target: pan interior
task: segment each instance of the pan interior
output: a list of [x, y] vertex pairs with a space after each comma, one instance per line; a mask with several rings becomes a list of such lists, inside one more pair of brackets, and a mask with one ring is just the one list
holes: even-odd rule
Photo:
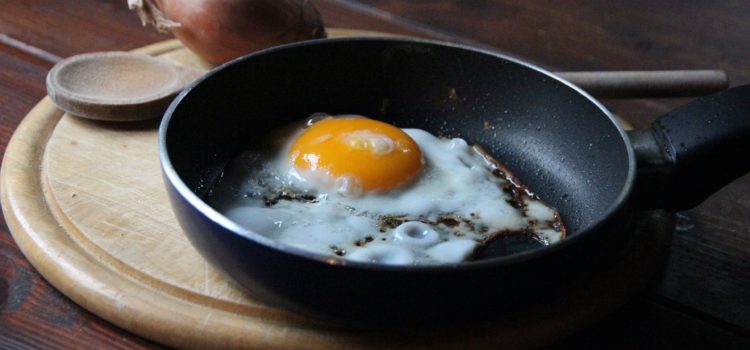
[[317, 111], [335, 114], [359, 114], [386, 121], [401, 127], [424, 129], [436, 135], [465, 138], [469, 143], [478, 143], [509, 168], [540, 197], [559, 210], [571, 234], [581, 231], [600, 220], [616, 201], [627, 184], [629, 165], [627, 146], [620, 132], [606, 112], [584, 95], [562, 82], [537, 70], [490, 53], [431, 43], [385, 39], [349, 39], [300, 44], [249, 56], [213, 72], [205, 79], [191, 88], [173, 109], [166, 134], [167, 153], [177, 174], [200, 198], [220, 174], [225, 164], [243, 149], [264, 146], [257, 143], [265, 138], [268, 131], [304, 118]]

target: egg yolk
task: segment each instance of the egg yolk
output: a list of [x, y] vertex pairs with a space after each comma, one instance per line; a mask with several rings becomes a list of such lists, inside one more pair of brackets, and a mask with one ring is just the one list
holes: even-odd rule
[[294, 142], [289, 151], [289, 159], [302, 176], [322, 172], [334, 180], [344, 179], [355, 182], [362, 192], [383, 192], [395, 189], [404, 184], [417, 175], [422, 165], [422, 157], [420, 149], [414, 140], [400, 129], [389, 124], [371, 119], [355, 117], [326, 118], [316, 122], [303, 131]]

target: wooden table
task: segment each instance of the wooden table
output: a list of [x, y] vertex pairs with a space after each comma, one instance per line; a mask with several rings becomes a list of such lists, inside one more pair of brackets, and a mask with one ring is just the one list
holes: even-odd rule
[[[750, 83], [750, 20], [750, 2], [677, 0], [612, 2], [596, 1], [540, 1], [478, 0], [472, 1], [314, 0], [328, 26], [375, 30], [440, 39], [490, 47], [554, 70], [702, 69], [711, 68], [726, 69], [734, 86]], [[632, 348], [654, 347], [665, 348], [750, 348], [750, 176], [742, 177], [696, 208], [680, 214], [666, 271], [647, 291], [598, 324], [556, 344], [553, 348], [605, 347]], [[124, 0], [0, 0], [0, 150], [4, 151], [14, 129], [34, 104], [45, 95], [44, 77], [51, 66], [62, 57], [89, 51], [127, 50], [170, 38], [140, 25], [136, 16], [128, 11]], [[135, 336], [82, 309], [50, 286], [32, 267], [17, 248], [3, 220], [0, 232], [0, 348], [96, 348], [149, 349], [161, 346]], [[683, 99], [645, 99], [637, 100], [604, 100], [606, 106], [639, 128], [647, 126], [654, 118], [687, 100]]]

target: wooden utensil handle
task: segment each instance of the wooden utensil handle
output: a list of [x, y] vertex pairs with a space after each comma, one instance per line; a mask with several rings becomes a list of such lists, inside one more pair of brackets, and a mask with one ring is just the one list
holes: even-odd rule
[[670, 70], [668, 71], [612, 71], [590, 72], [559, 72], [557, 75], [577, 85], [594, 96], [601, 98], [674, 97], [693, 96], [701, 96], [727, 89], [729, 85], [727, 74], [722, 70]]

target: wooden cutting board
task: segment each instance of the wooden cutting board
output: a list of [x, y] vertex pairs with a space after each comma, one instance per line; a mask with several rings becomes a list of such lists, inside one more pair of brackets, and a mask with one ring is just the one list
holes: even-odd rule
[[[674, 227], [674, 216], [656, 212], [643, 215], [628, 255], [620, 263], [558, 300], [550, 300], [524, 313], [501, 315], [493, 322], [433, 330], [391, 332], [348, 329], [330, 325], [265, 305], [251, 298], [211, 267], [190, 244], [179, 227], [169, 205], [161, 176], [156, 143], [158, 121], [131, 123], [99, 122], [64, 114], [45, 97], [24, 119], [7, 147], [0, 176], [3, 212], [15, 240], [27, 258], [50, 283], [81, 306], [124, 329], [164, 344], [184, 348], [305, 348], [310, 349], [412, 347], [447, 348], [485, 347], [522, 348], [547, 344], [589, 325], [617, 308], [643, 287], [665, 255]], [[205, 63], [173, 40], [135, 50], [181, 65], [208, 68]], [[378, 33], [331, 29], [330, 36], [374, 35]]]

